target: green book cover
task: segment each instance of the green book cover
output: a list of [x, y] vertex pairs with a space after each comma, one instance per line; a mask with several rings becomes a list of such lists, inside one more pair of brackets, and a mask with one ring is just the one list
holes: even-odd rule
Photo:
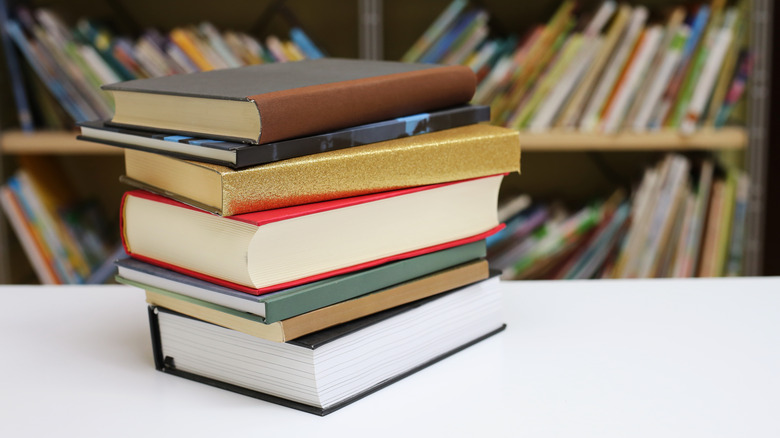
[[119, 272], [117, 281], [144, 289], [149, 289], [162, 293], [177, 293], [246, 313], [252, 313], [268, 324], [385, 288], [474, 260], [484, 258], [486, 254], [486, 246], [484, 240], [382, 265], [372, 268], [326, 279], [279, 291], [257, 296], [238, 291], [129, 258], [117, 261]]

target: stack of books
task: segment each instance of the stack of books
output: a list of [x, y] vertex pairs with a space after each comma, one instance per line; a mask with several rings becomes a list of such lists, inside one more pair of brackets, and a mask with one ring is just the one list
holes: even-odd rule
[[475, 89], [475, 77], [468, 68], [380, 61], [325, 59], [254, 66], [126, 82], [106, 87], [118, 104], [113, 119], [83, 123], [81, 139], [125, 148], [126, 174], [122, 180], [139, 188], [125, 193], [121, 208], [121, 234], [129, 258], [118, 261], [118, 281], [146, 290], [156, 367], [165, 372], [322, 415], [339, 408], [503, 329], [497, 275], [491, 275], [486, 259], [486, 238], [502, 228], [497, 218], [498, 191], [505, 173], [520, 171], [519, 135], [512, 130], [480, 123], [489, 120], [489, 108], [468, 105]]

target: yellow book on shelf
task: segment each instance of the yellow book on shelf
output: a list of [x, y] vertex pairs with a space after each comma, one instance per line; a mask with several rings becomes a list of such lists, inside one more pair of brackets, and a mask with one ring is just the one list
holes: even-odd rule
[[192, 61], [200, 70], [205, 71], [213, 70], [214, 67], [199, 49], [194, 36], [188, 29], [180, 28], [176, 28], [170, 31], [170, 38]]
[[573, 26], [573, 20], [572, 13], [574, 9], [575, 3], [571, 1], [565, 1], [558, 9], [543, 30], [542, 34], [529, 51], [520, 67], [512, 77], [510, 89], [491, 104], [495, 123], [503, 124], [520, 102], [531, 82], [538, 74], [552, 56], [551, 48], [563, 33], [568, 32]]
[[724, 187], [723, 204], [717, 238], [717, 244], [715, 250], [713, 274], [717, 276], [725, 276], [726, 262], [728, 256], [730, 239], [736, 200], [737, 180], [737, 172], [732, 170], [728, 173]]
[[604, 38], [598, 53], [591, 63], [584, 77], [575, 89], [574, 94], [565, 106], [560, 117], [555, 125], [561, 127], [572, 128], [576, 126], [587, 102], [588, 98], [592, 92], [619, 39], [628, 23], [632, 9], [629, 5], [622, 5], [615, 16]]
[[718, 240], [722, 223], [724, 203], [726, 196], [726, 182], [723, 180], [715, 180], [712, 184], [710, 205], [707, 213], [706, 226], [700, 250], [701, 252], [700, 263], [697, 269], [697, 277], [713, 277], [717, 276], [717, 256]]
[[528, 121], [551, 90], [558, 82], [582, 47], [583, 41], [583, 37], [580, 33], [571, 36], [561, 49], [560, 57], [551, 68], [549, 72], [542, 78], [530, 97], [514, 114], [507, 124], [513, 128], [520, 129], [526, 127]]

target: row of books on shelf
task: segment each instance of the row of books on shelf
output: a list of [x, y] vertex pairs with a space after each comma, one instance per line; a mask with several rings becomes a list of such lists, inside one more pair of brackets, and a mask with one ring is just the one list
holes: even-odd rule
[[740, 276], [743, 271], [745, 225], [749, 182], [743, 171], [718, 169], [710, 158], [697, 165], [681, 155], [670, 155], [655, 167], [647, 169], [641, 182], [629, 198], [620, 190], [608, 199], [594, 202], [573, 213], [553, 203], [531, 204], [526, 197], [521, 197], [520, 211], [507, 220], [507, 228], [488, 239], [488, 259], [493, 267], [501, 270], [505, 279], [564, 279]]
[[111, 261], [124, 251], [117, 244], [114, 232], [102, 208], [96, 201], [80, 199], [74, 189], [69, 186], [67, 176], [52, 158], [33, 156], [19, 157], [22, 166], [0, 188], [0, 203], [39, 281], [44, 284], [99, 284], [112, 280], [115, 270]]
[[[118, 35], [107, 26], [93, 20], [83, 18], [71, 27], [56, 14], [45, 8], [33, 9], [20, 8], [4, 22], [3, 31], [9, 36], [35, 74], [29, 87], [25, 87], [24, 76], [19, 71], [15, 72], [14, 92], [22, 126], [26, 131], [34, 128], [31, 107], [42, 112], [37, 116], [46, 127], [69, 128], [76, 122], [107, 118], [113, 114], [114, 104], [111, 95], [101, 90], [101, 86], [127, 80], [236, 67], [264, 63], [293, 61], [324, 57], [323, 53], [299, 27], [292, 26], [286, 39], [270, 34], [262, 41], [244, 32], [218, 29], [207, 21], [194, 25], [177, 27], [165, 33], [151, 27], [136, 37]], [[27, 97], [27, 88], [32, 89], [35, 101], [31, 104]], [[19, 70], [20, 65], [9, 58], [9, 68]], [[15, 53], [6, 56], [15, 59]]]
[[646, 6], [622, 4], [611, 0], [604, 1], [595, 11], [578, 11], [576, 2], [564, 1], [547, 23], [536, 25], [523, 36], [496, 36], [491, 32], [489, 10], [466, 0], [453, 0], [401, 59], [408, 61], [467, 65], [477, 72], [479, 83], [473, 102], [492, 106], [494, 123], [522, 130], [543, 131], [558, 128], [592, 132], [613, 133], [622, 130], [645, 131], [671, 128], [687, 134], [703, 126], [721, 127], [730, 120], [743, 96], [752, 65], [752, 57], [747, 46], [747, 19], [745, 1], [729, 7], [724, 0], [714, 0], [691, 7], [676, 6], [662, 17], [653, 16]]

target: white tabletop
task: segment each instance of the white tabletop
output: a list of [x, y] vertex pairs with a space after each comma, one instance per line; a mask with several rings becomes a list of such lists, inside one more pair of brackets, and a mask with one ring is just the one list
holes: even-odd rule
[[0, 437], [76, 436], [80, 437], [153, 436], [181, 437], [300, 436], [308, 433], [318, 437], [367, 435], [373, 437], [435, 436], [592, 437], [780, 437], [780, 278], [692, 280], [533, 282], [506, 283], [506, 331], [325, 417], [304, 413], [155, 371], [142, 291], [125, 286], [57, 287], [0, 287]]

